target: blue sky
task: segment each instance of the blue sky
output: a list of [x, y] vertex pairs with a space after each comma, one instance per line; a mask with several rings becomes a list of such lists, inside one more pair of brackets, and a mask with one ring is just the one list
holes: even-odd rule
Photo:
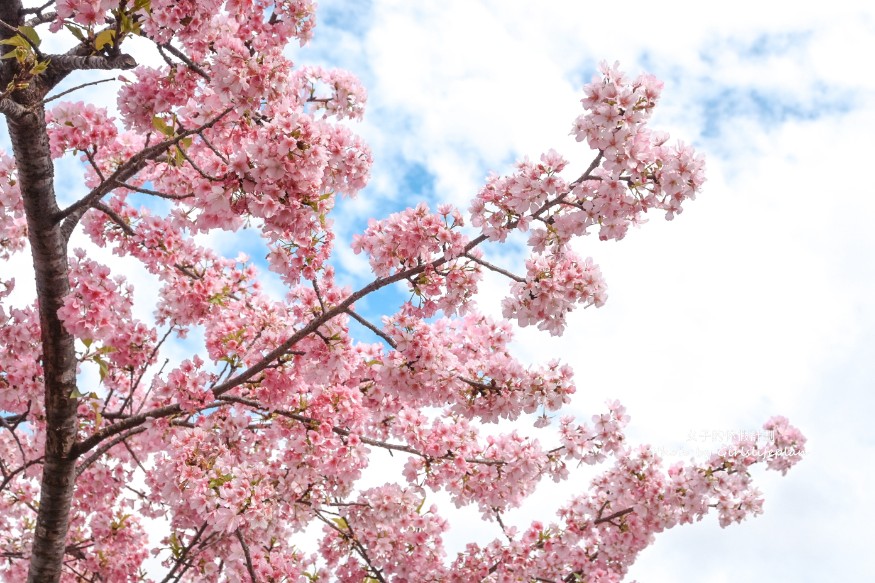
[[[875, 239], [870, 224], [875, 205], [874, 188], [867, 178], [875, 129], [875, 79], [868, 55], [875, 54], [875, 8], [863, 2], [837, 0], [815, 10], [784, 2], [687, 3], [678, 1], [593, 4], [566, 0], [323, 1], [313, 44], [292, 53], [297, 62], [347, 67], [360, 77], [369, 91], [368, 113], [358, 129], [375, 151], [372, 184], [356, 199], [343, 201], [334, 217], [339, 237], [334, 261], [350, 286], [367, 282], [367, 262], [343, 246], [373, 216], [380, 217], [422, 200], [454, 203], [464, 209], [489, 172], [510, 173], [514, 159], [556, 148], [580, 167], [589, 163], [590, 153], [567, 134], [580, 108], [581, 87], [601, 60], [618, 61], [630, 75], [649, 70], [666, 82], [654, 126], [696, 146], [707, 158], [709, 179], [701, 196], [671, 224], [656, 216], [617, 244], [584, 239], [577, 250], [599, 263], [608, 282], [609, 300], [602, 309], [576, 312], [564, 337], [556, 339], [528, 329], [519, 331], [514, 349], [523, 361], [540, 362], [558, 356], [576, 368], [579, 392], [569, 410], [585, 418], [602, 410], [605, 399], [619, 398], [631, 413], [630, 440], [667, 448], [683, 446], [690, 432], [755, 430], [772, 414], [786, 415], [809, 436], [808, 457], [785, 477], [758, 474], [766, 498], [765, 515], [722, 531], [713, 519], [665, 533], [643, 555], [628, 578], [650, 583], [676, 582], [864, 580], [875, 571], [869, 528], [875, 517], [870, 491], [875, 440], [870, 414], [875, 408], [875, 309]], [[511, 519], [551, 519], [556, 500], [574, 493], [580, 482], [548, 490]], [[455, 512], [453, 537], [471, 533], [491, 539], [498, 531], [477, 523], [476, 512]], [[488, 278], [481, 294], [481, 310], [497, 316], [507, 283]], [[369, 313], [391, 312], [402, 294], [394, 291], [365, 306]], [[522, 260], [519, 248], [492, 250], [508, 267]], [[61, 171], [58, 179], [65, 197], [74, 197], [77, 179]], [[233, 257], [242, 245], [239, 238], [226, 235], [215, 240]], [[75, 97], [113, 103], [112, 91], [98, 89]], [[131, 271], [142, 298], [149, 300], [150, 280]], [[26, 257], [2, 269], [26, 270]], [[144, 300], [141, 318], [153, 308]], [[18, 298], [28, 293], [21, 280]]]

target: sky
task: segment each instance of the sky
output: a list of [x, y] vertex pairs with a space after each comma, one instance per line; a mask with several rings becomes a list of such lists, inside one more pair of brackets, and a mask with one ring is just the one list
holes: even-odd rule
[[[870, 415], [875, 409], [875, 308], [875, 236], [868, 224], [875, 208], [875, 188], [867, 177], [875, 128], [875, 77], [865, 55], [875, 55], [875, 4], [838, 0], [809, 9], [787, 2], [690, 3], [681, 1], [605, 3], [499, 0], [348, 1], [322, 0], [313, 43], [290, 52], [297, 62], [342, 67], [357, 74], [370, 93], [365, 121], [355, 127], [375, 151], [371, 185], [355, 199], [342, 202], [335, 214], [339, 279], [354, 285], [368, 282], [367, 262], [344, 246], [366, 221], [420, 202], [450, 202], [465, 210], [489, 173], [510, 174], [514, 161], [555, 148], [573, 162], [569, 177], [585, 168], [593, 154], [568, 135], [573, 120], [580, 112], [581, 90], [602, 60], [617, 61], [628, 74], [650, 71], [666, 83], [652, 126], [692, 145], [707, 158], [707, 182], [700, 196], [672, 223], [657, 215], [618, 243], [583, 239], [576, 249], [599, 264], [609, 286], [606, 306], [574, 312], [561, 339], [530, 329], [518, 330], [513, 349], [522, 361], [536, 363], [558, 357], [575, 368], [578, 391], [568, 411], [584, 418], [604, 410], [604, 400], [618, 398], [630, 413], [629, 441], [670, 450], [713, 449], [717, 433], [757, 430], [771, 415], [785, 415], [808, 436], [807, 457], [785, 477], [757, 471], [756, 479], [766, 498], [764, 515], [721, 530], [715, 517], [661, 534], [640, 558], [626, 579], [644, 583], [683, 582], [867, 580], [875, 570], [869, 527], [875, 520], [870, 494], [875, 437]], [[557, 502], [586, 486], [572, 483], [542, 493], [511, 519], [550, 521]], [[480, 296], [480, 310], [498, 317], [507, 282], [488, 278]], [[457, 543], [465, 531], [492, 538], [496, 533], [477, 524], [477, 511], [451, 513]], [[372, 314], [392, 312], [403, 294], [390, 292], [362, 306]], [[522, 248], [492, 249], [492, 257], [509, 267], [522, 263]], [[231, 257], [242, 245], [233, 235], [214, 240]], [[68, 201], [78, 194], [62, 167], [57, 178]], [[112, 101], [110, 92], [99, 89], [76, 98]], [[148, 290], [148, 281], [139, 275], [139, 290]]]

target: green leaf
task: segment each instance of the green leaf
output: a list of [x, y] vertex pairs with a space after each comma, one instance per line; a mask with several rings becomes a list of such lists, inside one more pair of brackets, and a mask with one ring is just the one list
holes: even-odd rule
[[29, 50], [31, 48], [30, 45], [24, 37], [20, 35], [16, 35], [6, 39], [0, 40], [0, 44], [24, 48]]
[[86, 38], [84, 34], [80, 28], [66, 23], [65, 27], [69, 31], [81, 42], [85, 42]]
[[78, 399], [84, 397], [85, 395], [79, 391], [78, 386], [71, 391], [69, 398], [74, 399]]
[[152, 119], [152, 126], [162, 134], [169, 137], [173, 137], [174, 131], [165, 121], [162, 117], [156, 115]]
[[174, 558], [178, 558], [182, 555], [183, 547], [179, 540], [179, 539], [175, 532], [171, 534], [168, 541], [171, 551]]
[[111, 522], [110, 526], [113, 532], [117, 531], [124, 528], [128, 518], [132, 516], [129, 514], [123, 514]]
[[19, 32], [25, 36], [31, 41], [33, 45], [37, 47], [40, 45], [41, 41], [36, 31], [33, 27], [23, 25], [18, 28]]
[[113, 44], [115, 37], [115, 29], [105, 29], [96, 35], [94, 41], [94, 48], [99, 51], [104, 49], [104, 47], [108, 46]]
[[208, 484], [211, 489], [215, 489], [220, 487], [226, 483], [232, 480], [234, 476], [230, 474], [220, 474], [216, 477], [211, 479]]
[[96, 355], [92, 357], [93, 361], [98, 364], [99, 368], [99, 373], [100, 381], [103, 382], [109, 372], [109, 367], [108, 363], [99, 356]]
[[41, 74], [46, 70], [50, 63], [50, 59], [44, 60], [46, 61], [41, 61], [34, 65], [31, 69], [31, 75], [35, 76]]

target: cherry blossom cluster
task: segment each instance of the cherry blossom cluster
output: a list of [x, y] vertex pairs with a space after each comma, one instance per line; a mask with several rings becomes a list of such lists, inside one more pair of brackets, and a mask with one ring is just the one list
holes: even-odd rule
[[433, 407], [447, 406], [450, 414], [479, 419], [486, 422], [517, 418], [520, 414], [554, 411], [569, 402], [574, 390], [571, 368], [554, 361], [545, 366], [526, 368], [510, 355], [509, 344], [512, 339], [512, 331], [509, 325], [472, 312], [458, 319], [441, 318], [431, 324], [410, 313], [401, 313], [385, 320], [385, 334], [393, 343], [394, 349], [383, 356], [374, 366], [378, 381], [368, 392], [369, 399], [382, 400], [380, 408], [390, 408], [393, 396], [402, 396], [406, 406]]
[[[511, 279], [503, 317], [561, 335], [572, 308], [604, 305], [607, 290], [598, 267], [575, 253], [576, 238], [597, 231], [601, 239], [619, 239], [652, 208], [675, 216], [703, 184], [703, 162], [687, 145], [670, 146], [647, 126], [662, 84], [648, 74], [629, 80], [613, 65], [588, 85], [572, 134], [597, 152], [590, 167], [566, 180], [570, 163], [555, 150], [517, 164], [510, 176], [491, 176], [471, 205], [472, 236], [455, 207], [419, 205], [370, 223], [351, 248], [366, 255], [375, 278], [357, 291], [338, 283], [329, 263], [335, 240], [331, 218], [339, 195], [354, 195], [366, 185], [372, 160], [367, 146], [345, 123], [362, 118], [367, 93], [350, 73], [294, 65], [283, 52], [290, 41], [307, 42], [316, 20], [311, 0], [133, 1], [61, 0], [49, 30], [70, 26], [89, 43], [111, 28], [110, 44], [89, 50], [92, 60], [114, 53], [130, 35], [139, 34], [165, 65], [126, 72], [118, 97], [119, 120], [89, 103], [60, 103], [46, 114], [51, 157], [74, 156], [82, 163], [87, 195], [57, 215], [63, 234], [78, 229], [122, 259], [106, 266], [78, 248], [67, 261], [70, 288], [57, 315], [76, 340], [76, 493], [70, 513], [65, 578], [133, 582], [150, 552], [164, 565], [167, 580], [450, 581], [620, 581], [640, 551], [666, 528], [702, 519], [712, 508], [723, 526], [760, 512], [763, 504], [749, 472], [758, 463], [784, 473], [801, 458], [806, 438], [782, 416], [767, 421], [770, 443], [739, 442], [699, 464], [664, 465], [648, 446], [630, 447], [623, 431], [630, 419], [618, 401], [584, 423], [559, 412], [575, 392], [571, 367], [555, 361], [527, 367], [511, 354], [512, 324], [481, 315], [474, 301], [483, 269]], [[33, 539], [47, 426], [38, 310], [9, 303], [13, 281], [0, 279], [0, 554], [0, 578], [23, 579]], [[546, 517], [520, 527], [504, 513], [523, 504], [544, 479], [568, 480], [575, 465], [611, 463], [550, 522]], [[427, 498], [442, 489], [458, 507], [475, 507], [495, 529], [495, 538], [447, 557], [441, 540], [449, 525]], [[0, 152], [0, 260], [26, 247], [27, 230], [15, 161]], [[285, 284], [282, 301], [264, 292], [254, 264], [242, 253], [230, 258], [204, 245], [217, 230], [256, 232], [267, 249], [267, 264]], [[522, 276], [487, 261], [481, 248], [525, 230], [531, 250]], [[122, 260], [138, 263], [156, 283], [153, 327], [134, 318], [135, 297]], [[412, 295], [394, 314], [372, 322], [356, 307], [371, 294], [401, 281]], [[401, 457], [404, 468], [384, 485], [363, 490], [360, 479], [376, 449]], [[307, 555], [293, 541], [315, 522], [324, 526], [318, 554]], [[560, 423], [541, 440], [501, 424], [528, 418], [540, 431], [556, 413]], [[146, 537], [147, 518], [167, 527], [157, 546]], [[354, 320], [377, 340], [363, 343], [349, 331]], [[199, 350], [171, 342], [190, 333]], [[162, 202], [136, 208], [145, 196]]]
[[704, 162], [686, 145], [667, 146], [667, 135], [652, 132], [646, 125], [659, 96], [662, 84], [647, 73], [630, 82], [615, 66], [602, 65], [601, 74], [585, 87], [586, 97], [581, 101], [587, 112], [576, 119], [572, 133], [580, 141], [585, 141], [599, 153], [591, 168], [569, 184], [557, 174], [567, 166], [567, 161], [554, 150], [544, 154], [538, 164], [526, 160], [518, 164], [516, 173], [508, 177], [492, 176], [471, 205], [472, 222], [489, 239], [502, 241], [512, 229], [531, 230], [530, 244], [535, 251], [543, 251], [547, 246], [565, 246], [572, 238], [586, 234], [590, 228], [598, 227], [600, 239], [623, 239], [629, 227], [642, 221], [642, 215], [652, 208], [665, 210], [668, 219], [681, 212], [684, 200], [694, 198], [704, 181]]
[[6, 260], [14, 253], [20, 251], [24, 248], [27, 231], [26, 221], [20, 192], [18, 188], [14, 160], [4, 152], [0, 152], [0, 260]]
[[[668, 219], [681, 212], [683, 200], [694, 198], [704, 181], [704, 163], [689, 147], [682, 144], [671, 147], [666, 145], [668, 135], [648, 130], [646, 124], [662, 90], [662, 83], [647, 73], [629, 81], [616, 65], [609, 66], [603, 62], [600, 75], [585, 87], [586, 97], [581, 101], [588, 112], [576, 119], [572, 133], [578, 141], [584, 141], [603, 154], [603, 166], [593, 174], [595, 181], [581, 181], [574, 193], [587, 211], [608, 220], [607, 227], [602, 223], [601, 239], [622, 239], [629, 225], [638, 221], [641, 213], [653, 208], [665, 210]], [[622, 196], [615, 187], [611, 192], [599, 193], [598, 181], [622, 181], [625, 192]], [[604, 195], [607, 202], [597, 202]]]
[[327, 564], [317, 575], [317, 580], [328, 579], [351, 583], [372, 579], [377, 571], [385, 580], [413, 582], [435, 580], [444, 570], [443, 562], [444, 554], [441, 535], [449, 528], [447, 522], [437, 515], [437, 507], [423, 508], [426, 502], [421, 491], [416, 489], [403, 489], [394, 484], [362, 491], [358, 502], [347, 507], [341, 516], [325, 520], [326, 537], [321, 542], [320, 551]]
[[[313, 109], [323, 111], [325, 116], [334, 116], [338, 119], [346, 119], [358, 120], [362, 119], [367, 98], [367, 92], [356, 77], [347, 71], [338, 69], [327, 70], [321, 67], [303, 66], [294, 73], [290, 81], [291, 85], [299, 87], [300, 102], [310, 104]], [[329, 95], [325, 96], [321, 91], [327, 88]]]
[[406, 279], [418, 303], [419, 316], [432, 317], [439, 309], [448, 314], [464, 313], [476, 292], [481, 275], [480, 265], [475, 261], [482, 255], [478, 249], [469, 249], [469, 240], [461, 231], [464, 222], [458, 210], [449, 205], [441, 205], [436, 213], [432, 213], [426, 204], [422, 203], [415, 207], [393, 214], [381, 221], [371, 220], [365, 233], [353, 237], [353, 252], [367, 254], [374, 274], [382, 278], [406, 271], [412, 274]]
[[568, 162], [552, 149], [551, 151], [541, 156], [541, 162], [536, 164], [526, 159], [516, 164], [517, 172], [509, 177], [491, 176], [471, 204], [472, 225], [481, 229], [482, 234], [494, 241], [504, 241], [511, 230], [516, 229], [527, 230], [533, 218], [542, 215], [549, 198], [568, 191], [568, 184], [557, 174], [565, 168]]
[[136, 69], [136, 80], [129, 80], [125, 76], [125, 82], [118, 92], [117, 104], [124, 125], [129, 129], [143, 134], [155, 131], [154, 120], [156, 116], [166, 117], [172, 120], [172, 113], [178, 112], [180, 107], [186, 105], [198, 89], [198, 75], [191, 69], [180, 67], [168, 67], [156, 68], [141, 66]]
[[628, 424], [629, 416], [625, 414], [625, 408], [617, 401], [608, 402], [609, 411], [592, 417], [593, 425], [582, 424], [575, 424], [574, 418], [569, 416], [563, 416], [560, 423], [560, 440], [563, 450], [563, 455], [569, 459], [578, 460], [588, 464], [602, 463], [606, 458], [606, 454], [622, 453], [624, 440], [623, 428]]
[[65, 20], [71, 20], [83, 26], [90, 27], [103, 24], [107, 13], [110, 9], [116, 7], [118, 3], [114, 0], [57, 0], [54, 4], [54, 8], [56, 12], [56, 19], [52, 25], [52, 31], [57, 31], [61, 29]]
[[782, 475], [786, 475], [787, 471], [794, 465], [800, 461], [807, 440], [798, 428], [790, 425], [788, 419], [782, 416], [775, 416], [768, 420], [763, 427], [767, 432], [771, 432], [773, 436], [773, 442], [765, 445], [767, 451], [773, 455], [768, 455], [767, 468], [780, 471]]
[[536, 324], [539, 329], [548, 331], [553, 335], [559, 335], [564, 331], [566, 315], [578, 304], [600, 307], [606, 302], [606, 285], [597, 266], [593, 265], [591, 257], [583, 260], [567, 247], [545, 255], [536, 255], [526, 261], [527, 279], [512, 283], [510, 297], [502, 301], [503, 317], [516, 319], [521, 326]]
[[[40, 360], [39, 340], [40, 334], [38, 318], [33, 307], [22, 308], [6, 307], [0, 303], [0, 345], [4, 348], [0, 353], [0, 411], [22, 413], [28, 409], [28, 403], [38, 403], [37, 397], [42, 393], [42, 368]], [[0, 280], [0, 302], [4, 300], [11, 294], [14, 287], [14, 280]]]
[[156, 340], [155, 331], [144, 324], [132, 318], [131, 311], [133, 304], [133, 286], [127, 285], [123, 276], [111, 277], [110, 268], [87, 258], [84, 249], [77, 249], [70, 265], [71, 292], [58, 312], [60, 318], [69, 332], [90, 346], [96, 340], [103, 345], [103, 353], [119, 367], [127, 367], [142, 363], [145, 357], [152, 349]]
[[554, 580], [621, 581], [640, 551], [653, 542], [654, 535], [676, 525], [701, 520], [712, 508], [716, 508], [722, 526], [762, 512], [762, 500], [759, 492], [751, 487], [747, 468], [732, 468], [724, 459], [716, 458], [703, 465], [675, 464], [663, 471], [661, 459], [646, 447], [640, 447], [633, 451], [617, 451], [615, 467], [593, 480], [589, 493], [576, 497], [559, 511], [559, 523], [546, 524], [537, 520], [521, 533], [514, 527], [504, 529], [510, 541], [505, 543], [497, 539], [485, 546], [470, 543], [465, 551], [459, 554], [451, 569], [453, 581], [464, 581], [466, 577], [481, 580]]
[[385, 277], [401, 271], [431, 263], [435, 258], [452, 259], [464, 253], [468, 240], [460, 231], [463, 221], [459, 211], [447, 205], [440, 208], [437, 213], [431, 213], [426, 203], [420, 203], [417, 207], [393, 214], [381, 221], [371, 219], [365, 233], [353, 237], [353, 249], [356, 253], [367, 252], [372, 271], [379, 277]]
[[47, 112], [46, 119], [49, 126], [50, 147], [54, 157], [59, 158], [67, 151], [87, 152], [92, 153], [110, 143], [116, 136], [118, 132], [112, 118], [108, 116], [105, 108], [99, 108], [89, 103], [78, 102], [74, 103], [62, 102]]

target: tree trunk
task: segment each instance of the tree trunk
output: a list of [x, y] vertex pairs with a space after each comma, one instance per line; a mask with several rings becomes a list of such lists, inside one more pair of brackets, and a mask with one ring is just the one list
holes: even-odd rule
[[[53, 218], [58, 210], [53, 184], [54, 174], [42, 101], [44, 92], [34, 85], [14, 93], [11, 98], [30, 112], [20, 117], [7, 116], [7, 124], [17, 167], [19, 186], [25, 209], [38, 298], [45, 386], [46, 443], [37, 522], [31, 554], [28, 582], [50, 583], [59, 581], [63, 563], [74, 484], [75, 458], [71, 456], [77, 429], [77, 399], [71, 396], [75, 393], [77, 367], [73, 337], [66, 330], [56, 314], [69, 290], [66, 244], [59, 223]], [[1, 0], [0, 5], [0, 19], [13, 26], [19, 26], [22, 22], [21, 1]], [[9, 58], [5, 64], [7, 76], [17, 64]]]

